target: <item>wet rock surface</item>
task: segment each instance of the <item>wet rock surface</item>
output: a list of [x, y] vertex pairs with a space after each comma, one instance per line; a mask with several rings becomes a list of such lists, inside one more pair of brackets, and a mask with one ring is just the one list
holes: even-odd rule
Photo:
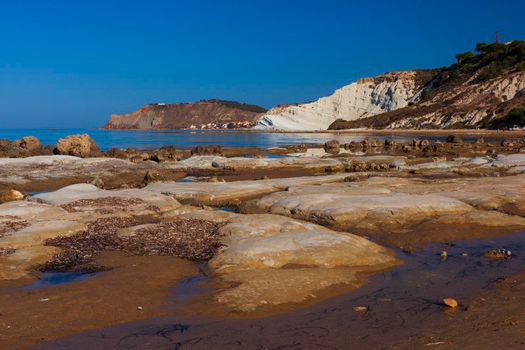
[[[482, 256], [487, 246], [496, 244], [523, 251], [525, 234], [521, 233], [496, 240], [458, 241], [453, 247], [440, 244], [403, 256], [404, 264], [372, 277], [370, 283], [352, 292], [330, 299], [304, 310], [298, 310], [282, 315], [259, 318], [211, 318], [204, 316], [199, 317], [177, 314], [171, 317], [147, 320], [90, 332], [42, 345], [38, 349], [56, 349], [66, 346], [82, 349], [121, 346], [151, 349], [170, 349], [175, 346], [202, 349], [217, 346], [227, 349], [265, 348], [337, 348], [381, 349], [386, 348], [409, 349], [441, 348], [448, 349], [479, 349], [498, 348], [519, 349], [523, 346], [524, 310], [519, 306], [525, 299], [525, 277], [522, 260], [503, 262], [485, 260]], [[460, 302], [458, 308], [443, 309], [443, 299], [451, 296]], [[443, 262], [437, 253], [444, 248], [449, 249], [449, 259]], [[337, 279], [337, 276], [327, 275], [326, 279]]]
[[[368, 139], [358, 143], [338, 144], [338, 155], [317, 147], [298, 147], [297, 154], [275, 158], [227, 157], [229, 150], [221, 150], [222, 155], [209, 155], [217, 150], [202, 150], [187, 159], [189, 152], [168, 148], [151, 151], [115, 150], [106, 153], [120, 158], [83, 158], [60, 155], [0, 160], [0, 189], [17, 188], [23, 196], [45, 184], [51, 192], [29, 195], [26, 199], [0, 204], [0, 284], [25, 281], [41, 271], [103, 272], [119, 275], [121, 257], [109, 263], [100, 257], [115, 253], [134, 259], [181, 258], [205, 274], [206, 294], [187, 303], [185, 311], [232, 317], [256, 317], [292, 311], [268, 321], [253, 319], [254, 328], [269, 330], [259, 334], [251, 334], [246, 322], [220, 321], [210, 328], [215, 335], [192, 330], [165, 343], [146, 331], [133, 338], [132, 346], [144, 346], [144, 335], [154, 348], [171, 347], [178, 343], [195, 346], [187, 336], [208, 339], [196, 347], [283, 346], [292, 338], [295, 348], [305, 348], [317, 338], [322, 346], [343, 347], [352, 344], [366, 348], [399, 342], [400, 333], [424, 346], [435, 341], [414, 337], [429, 321], [440, 323], [444, 298], [455, 298], [460, 305], [450, 309], [462, 315], [477, 290], [492, 283], [489, 279], [522, 271], [521, 247], [513, 242], [487, 242], [473, 250], [457, 239], [485, 238], [508, 234], [525, 229], [525, 156], [515, 151], [521, 144], [519, 140], [502, 143], [489, 140], [440, 143], [423, 137], [406, 144]], [[149, 313], [146, 301], [137, 297], [141, 304], [132, 305], [132, 311], [154, 317], [161, 312]], [[153, 278], [166, 272], [160, 264], [148, 270]], [[95, 347], [107, 341], [95, 337], [84, 343]], [[458, 286], [465, 281], [472, 284], [468, 294], [462, 293]], [[311, 325], [316, 330], [306, 332], [291, 325]], [[31, 139], [25, 144], [6, 146], [30, 150]], [[146, 290], [135, 284], [136, 293], [148, 298]], [[192, 182], [173, 182], [183, 174]], [[378, 329], [384, 330], [381, 340], [374, 339]], [[69, 334], [62, 331], [47, 339]], [[54, 301], [53, 297], [41, 296], [41, 300]], [[58, 301], [53, 307], [60, 309], [63, 305]], [[81, 330], [97, 328], [95, 323]], [[395, 267], [401, 260], [410, 263]], [[224, 329], [233, 329], [234, 336]], [[293, 311], [307, 306], [305, 311]]]

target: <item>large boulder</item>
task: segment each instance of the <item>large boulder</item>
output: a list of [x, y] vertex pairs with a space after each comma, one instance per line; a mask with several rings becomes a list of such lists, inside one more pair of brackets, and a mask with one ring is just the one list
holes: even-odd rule
[[24, 194], [16, 190], [12, 189], [5, 191], [0, 194], [0, 203], [4, 203], [12, 201], [16, 201], [21, 200], [25, 198]]
[[333, 154], [338, 154], [340, 151], [340, 143], [336, 140], [333, 140], [329, 141], [324, 144], [324, 148], [325, 152]]
[[25, 149], [29, 151], [34, 151], [41, 150], [43, 147], [39, 139], [33, 136], [25, 136], [18, 140], [14, 141], [14, 144], [19, 147]]
[[58, 140], [55, 150], [55, 154], [68, 155], [75, 156], [84, 158], [87, 157], [96, 157], [101, 155], [101, 151], [93, 140], [86, 133], [81, 135], [71, 135], [64, 138]]

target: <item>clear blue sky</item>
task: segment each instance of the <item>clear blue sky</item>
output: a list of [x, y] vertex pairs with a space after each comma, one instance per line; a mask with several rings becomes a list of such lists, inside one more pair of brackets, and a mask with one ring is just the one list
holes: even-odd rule
[[525, 0], [436, 1], [266, 0], [165, 0], [47, 0], [29, 1], [0, 0], [0, 128], [37, 127], [100, 127], [111, 113], [125, 113], [151, 102], [175, 102], [214, 98], [236, 100], [270, 107], [277, 104], [299, 102], [315, 99], [360, 77], [375, 75], [386, 71], [444, 66], [453, 62], [454, 54], [472, 49], [476, 42], [491, 41], [496, 30], [500, 31], [503, 40], [525, 39]]

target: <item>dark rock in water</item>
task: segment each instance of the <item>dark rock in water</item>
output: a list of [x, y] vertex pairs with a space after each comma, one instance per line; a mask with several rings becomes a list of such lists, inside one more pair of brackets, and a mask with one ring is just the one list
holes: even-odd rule
[[361, 143], [363, 148], [365, 149], [372, 148], [377, 148], [379, 145], [377, 141], [377, 140], [369, 138], [365, 138]]
[[168, 146], [164, 146], [166, 147], [162, 147], [157, 150], [153, 152], [150, 159], [157, 162], [172, 161], [177, 161], [183, 158], [183, 153], [175, 148], [176, 147]]
[[340, 143], [336, 140], [333, 140], [329, 141], [324, 144], [324, 148], [325, 152], [333, 154], [338, 154], [340, 151]]
[[222, 154], [222, 151], [221, 146], [217, 145], [210, 145], [206, 146], [197, 146], [192, 148], [191, 153], [193, 155], [218, 155]]
[[393, 149], [394, 148], [397, 146], [397, 142], [393, 140], [387, 139], [385, 139], [384, 146], [387, 148]]
[[504, 147], [514, 147], [514, 142], [511, 140], [505, 139], [501, 141], [501, 146]]
[[463, 142], [461, 138], [459, 136], [453, 135], [448, 135], [446, 141], [448, 143], [461, 143]]
[[81, 135], [71, 135], [64, 138], [58, 140], [55, 150], [55, 154], [75, 156], [84, 158], [87, 157], [96, 157], [102, 154], [100, 150], [94, 141], [86, 134]]
[[480, 144], [485, 143], [485, 140], [483, 136], [479, 137], [475, 140], [476, 145], [477, 144]]

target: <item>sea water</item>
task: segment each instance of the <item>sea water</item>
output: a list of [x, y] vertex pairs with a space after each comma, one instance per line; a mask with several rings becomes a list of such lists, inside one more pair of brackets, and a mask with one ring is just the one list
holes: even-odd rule
[[[157, 148], [169, 145], [180, 148], [189, 148], [199, 145], [217, 144], [226, 147], [260, 147], [264, 148], [307, 143], [318, 144], [335, 139], [342, 143], [353, 141], [359, 142], [372, 134], [364, 132], [360, 134], [330, 133], [318, 133], [314, 132], [302, 133], [273, 133], [221, 130], [112, 130], [90, 129], [0, 129], [0, 139], [16, 140], [24, 136], [36, 136], [44, 145], [55, 144], [58, 139], [70, 135], [87, 133], [103, 151], [113, 147], [124, 148], [131, 147], [144, 150]], [[372, 136], [377, 139], [393, 139], [399, 141], [412, 141], [413, 135], [390, 135]], [[444, 139], [444, 137], [425, 137], [429, 139]]]

